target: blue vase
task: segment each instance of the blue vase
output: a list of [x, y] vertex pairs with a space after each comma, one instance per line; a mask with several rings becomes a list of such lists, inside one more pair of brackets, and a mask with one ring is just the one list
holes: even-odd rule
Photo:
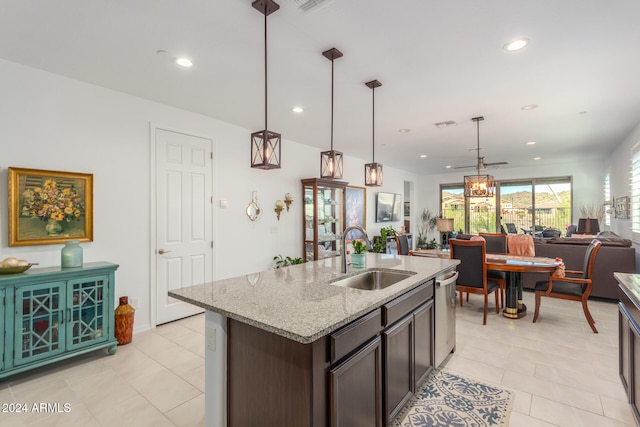
[[61, 264], [62, 268], [82, 267], [83, 263], [83, 249], [79, 245], [79, 241], [75, 240], [69, 240], [65, 242], [65, 245], [62, 249], [61, 254]]

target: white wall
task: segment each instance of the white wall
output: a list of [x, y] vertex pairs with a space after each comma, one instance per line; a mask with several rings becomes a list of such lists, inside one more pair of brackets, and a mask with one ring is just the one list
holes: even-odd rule
[[[251, 131], [207, 117], [9, 62], [0, 60], [0, 196], [0, 259], [13, 255], [46, 266], [59, 265], [61, 244], [20, 247], [7, 247], [7, 167], [17, 167], [90, 173], [94, 174], [94, 242], [83, 243], [85, 262], [108, 261], [121, 265], [116, 274], [116, 297], [126, 295], [140, 302], [136, 312], [135, 331], [141, 331], [150, 327], [150, 260], [153, 255], [150, 249], [150, 174], [151, 168], [150, 129], [151, 125], [212, 138], [215, 144], [214, 197], [216, 279], [271, 269], [273, 255], [302, 256], [302, 211], [300, 179], [319, 176], [319, 150], [284, 139], [282, 150], [282, 169], [266, 171], [249, 168]], [[416, 181], [416, 176], [397, 169], [384, 167], [385, 187], [367, 190], [367, 227], [371, 237], [381, 228], [375, 221], [375, 192], [380, 191], [403, 193], [404, 180]], [[364, 186], [364, 160], [345, 157], [345, 180], [356, 186]], [[264, 212], [262, 218], [255, 223], [248, 220], [244, 212], [254, 189]], [[283, 212], [279, 222], [273, 210], [276, 200], [282, 200], [287, 191], [295, 197], [290, 212]], [[219, 208], [220, 199], [227, 199], [228, 208]], [[286, 129], [275, 129], [285, 136]]]

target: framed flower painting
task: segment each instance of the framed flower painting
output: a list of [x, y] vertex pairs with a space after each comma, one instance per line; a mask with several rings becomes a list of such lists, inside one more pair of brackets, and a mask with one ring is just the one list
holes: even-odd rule
[[8, 220], [9, 230], [8, 246], [21, 246], [65, 243], [66, 240], [93, 241], [93, 174], [88, 174], [8, 167], [9, 216]]

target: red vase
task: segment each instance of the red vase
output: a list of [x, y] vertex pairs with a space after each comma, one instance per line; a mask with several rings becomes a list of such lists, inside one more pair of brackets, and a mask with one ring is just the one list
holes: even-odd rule
[[119, 297], [119, 305], [115, 310], [115, 337], [119, 345], [124, 345], [130, 343], [132, 340], [135, 310], [132, 306], [128, 304], [128, 296]]

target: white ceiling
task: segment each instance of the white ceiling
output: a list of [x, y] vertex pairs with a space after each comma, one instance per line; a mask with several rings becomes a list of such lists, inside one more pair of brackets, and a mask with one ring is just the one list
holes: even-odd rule
[[[605, 157], [640, 121], [640, 92], [637, 85], [640, 68], [640, 3], [636, 0], [452, 0], [330, 0], [309, 14], [301, 11], [292, 0], [278, 0], [281, 9], [268, 17], [269, 75], [269, 129], [281, 133], [283, 138], [329, 150], [330, 138], [331, 62], [320, 53], [335, 46], [345, 55], [335, 61], [334, 149], [370, 161], [372, 141], [372, 93], [363, 83], [376, 78], [383, 84], [376, 91], [376, 160], [387, 165], [424, 174], [448, 172], [444, 165], [475, 165], [476, 127], [471, 118], [482, 114], [486, 118], [480, 125], [480, 145], [487, 162], [509, 161], [508, 167], [535, 165], [537, 155], [547, 164]], [[212, 117], [257, 131], [264, 128], [263, 16], [251, 6], [251, 0], [110, 0], [0, 0], [0, 58], [17, 62]], [[509, 53], [501, 49], [508, 41], [523, 37], [531, 40], [525, 50]], [[195, 65], [189, 69], [180, 68], [170, 59], [182, 55], [190, 57]], [[434, 123], [450, 119], [459, 125], [439, 130]], [[290, 111], [296, 104], [306, 109], [301, 115]], [[283, 168], [288, 162], [286, 142], [283, 146]], [[524, 111], [520, 107], [537, 103], [538, 109]]]

